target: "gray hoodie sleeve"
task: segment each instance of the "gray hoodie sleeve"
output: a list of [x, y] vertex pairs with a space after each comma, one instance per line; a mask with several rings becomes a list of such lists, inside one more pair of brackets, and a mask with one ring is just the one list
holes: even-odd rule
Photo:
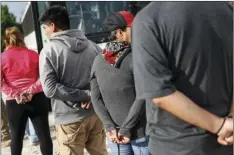
[[124, 136], [131, 137], [131, 132], [132, 128], [134, 128], [138, 123], [141, 117], [145, 110], [145, 100], [136, 100], [133, 104], [124, 123], [122, 125], [119, 131], [120, 134]]
[[105, 106], [104, 102], [102, 98], [101, 92], [100, 92], [96, 77], [93, 75], [91, 79], [91, 98], [94, 109], [96, 113], [100, 118], [104, 124], [106, 131], [108, 131], [115, 130], [116, 128], [115, 124], [111, 118], [111, 117], [108, 111]]
[[[131, 132], [134, 127], [139, 123], [139, 121], [145, 110], [145, 100], [135, 100], [133, 104], [134, 105], [132, 105], [127, 117], [124, 122], [120, 128], [119, 133], [124, 136], [131, 137]], [[133, 65], [132, 58], [129, 64], [131, 65], [129, 66], [132, 73], [133, 73]]]
[[39, 65], [40, 73], [40, 79], [42, 84], [43, 90], [45, 94], [48, 98], [53, 98], [58, 100], [67, 101], [75, 101], [79, 102], [84, 101], [90, 101], [90, 91], [88, 90], [82, 90], [74, 88], [67, 87], [59, 83], [58, 82], [56, 76], [56, 68], [55, 68], [52, 60], [53, 60], [47, 53], [47, 51], [42, 50], [41, 54], [40, 55]]

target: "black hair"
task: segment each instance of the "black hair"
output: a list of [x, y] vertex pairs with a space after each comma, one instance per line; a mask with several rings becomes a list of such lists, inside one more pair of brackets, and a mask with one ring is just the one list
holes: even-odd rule
[[[117, 39], [116, 35], [116, 31], [117, 29], [116, 30], [109, 32], [108, 36], [107, 37], [107, 41], [110, 41], [108, 42], [113, 41]], [[117, 28], [122, 30], [122, 31], [126, 31], [126, 27], [121, 27], [123, 28]]]
[[54, 23], [56, 28], [63, 30], [67, 30], [71, 28], [70, 27], [69, 15], [67, 11], [66, 7], [61, 6], [57, 5], [55, 5], [51, 7], [47, 10], [45, 12], [40, 18], [40, 21], [44, 23]]

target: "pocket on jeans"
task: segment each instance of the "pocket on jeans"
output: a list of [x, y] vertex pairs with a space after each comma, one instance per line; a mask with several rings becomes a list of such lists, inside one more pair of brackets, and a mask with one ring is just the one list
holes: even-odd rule
[[141, 144], [145, 144], [143, 143], [148, 144], [149, 138], [147, 137], [141, 137], [143, 138], [136, 139], [131, 141], [131, 144], [135, 145], [139, 144], [137, 145]]

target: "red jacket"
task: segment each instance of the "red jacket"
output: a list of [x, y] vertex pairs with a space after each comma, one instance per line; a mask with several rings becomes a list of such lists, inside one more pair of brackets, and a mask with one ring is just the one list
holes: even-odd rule
[[6, 49], [1, 55], [1, 89], [4, 94], [7, 95], [7, 100], [10, 100], [15, 98], [15, 96], [22, 94], [20, 93], [26, 92], [34, 94], [41, 92], [42, 92], [42, 87], [39, 78], [39, 55], [34, 51], [30, 50], [25, 47], [15, 47], [11, 46]]

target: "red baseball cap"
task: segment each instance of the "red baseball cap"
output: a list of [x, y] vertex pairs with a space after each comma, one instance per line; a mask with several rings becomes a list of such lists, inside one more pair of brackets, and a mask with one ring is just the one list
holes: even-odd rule
[[112, 13], [104, 20], [103, 25], [105, 29], [105, 30], [109, 31], [113, 31], [119, 28], [130, 27], [131, 27], [134, 19], [134, 17], [132, 13], [125, 11], [119, 11], [121, 12], [116, 12]]

